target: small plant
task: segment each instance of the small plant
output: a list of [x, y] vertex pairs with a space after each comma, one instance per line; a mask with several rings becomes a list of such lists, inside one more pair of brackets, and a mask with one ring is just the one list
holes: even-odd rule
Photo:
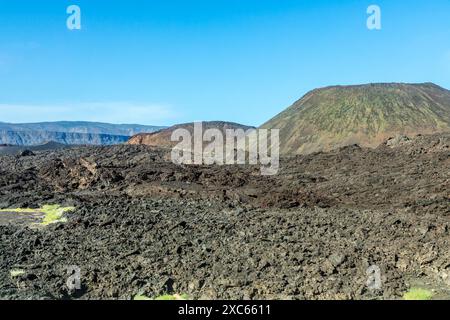
[[152, 299], [144, 295], [137, 295], [135, 296], [134, 296], [133, 300], [141, 300], [139, 301], [146, 300], [152, 300]]
[[168, 300], [166, 301], [175, 300], [189, 300], [189, 296], [186, 294], [178, 295], [180, 294], [168, 295], [164, 295], [157, 297], [153, 299], [148, 297], [144, 295], [138, 294], [132, 299], [135, 300]]
[[39, 211], [42, 211], [45, 215], [45, 216], [41, 224], [45, 226], [54, 223], [61, 222], [65, 222], [68, 220], [64, 218], [63, 219], [63, 214], [70, 211], [72, 211], [76, 208], [70, 207], [62, 207], [58, 205], [44, 205], [42, 209]]
[[188, 300], [189, 298], [190, 297], [186, 294], [178, 295], [179, 294], [176, 294], [172, 295], [166, 295], [160, 296], [154, 299], [157, 300]]
[[433, 295], [431, 291], [425, 289], [419, 288], [411, 288], [408, 292], [403, 295], [404, 300], [429, 300], [431, 299]]
[[11, 279], [12, 278], [18, 277], [20, 276], [26, 273], [24, 272], [26, 271], [19, 269], [12, 269], [10, 272]]

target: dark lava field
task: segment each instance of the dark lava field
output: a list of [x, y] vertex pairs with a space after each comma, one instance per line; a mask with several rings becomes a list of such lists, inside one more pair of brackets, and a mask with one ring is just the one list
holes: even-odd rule
[[[391, 139], [374, 150], [352, 146], [330, 152], [281, 158], [279, 175], [261, 176], [258, 166], [179, 166], [170, 162], [170, 150], [136, 145], [93, 147], [26, 152], [20, 155], [0, 155], [0, 209], [39, 208], [52, 203], [76, 209], [66, 214], [67, 221], [38, 228], [22, 216], [16, 220], [0, 213], [0, 299], [131, 299], [138, 294], [153, 298], [165, 294], [186, 294], [193, 299], [399, 299], [413, 286], [421, 285], [433, 291], [436, 297], [450, 298], [450, 133], [408, 139]], [[67, 286], [67, 266], [79, 266], [81, 287], [75, 290]], [[375, 288], [368, 285], [369, 271], [374, 265], [380, 270], [381, 286]]]

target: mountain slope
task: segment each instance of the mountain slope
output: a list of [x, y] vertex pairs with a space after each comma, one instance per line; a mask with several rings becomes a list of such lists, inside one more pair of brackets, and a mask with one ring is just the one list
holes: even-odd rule
[[64, 144], [75, 144], [80, 145], [84, 144], [95, 145], [107, 145], [123, 143], [127, 141], [129, 137], [137, 133], [144, 132], [153, 132], [165, 128], [157, 126], [148, 126], [132, 124], [114, 124], [90, 122], [78, 122], [63, 121], [59, 122], [52, 122], [32, 123], [22, 124], [0, 123], [0, 144], [25, 145], [37, 145], [52, 141]]
[[[181, 128], [186, 129], [193, 135], [194, 127], [194, 123], [186, 123], [177, 125], [152, 133], [146, 133], [138, 134], [130, 138], [128, 144], [156, 146], [163, 147], [171, 147], [175, 146], [179, 142], [172, 142], [171, 139], [172, 132], [176, 130]], [[215, 128], [221, 130], [225, 138], [226, 129], [241, 129], [245, 130], [253, 128], [249, 126], [244, 125], [230, 122], [216, 121], [212, 121], [208, 122], [203, 122], [203, 132], [208, 129]]]
[[351, 86], [336, 86], [313, 90], [296, 102], [290, 107], [263, 125], [262, 128], [280, 129], [280, 152], [285, 154], [310, 153], [320, 151], [325, 151], [352, 144], [358, 144], [362, 146], [375, 147], [388, 138], [399, 134], [408, 136], [450, 131], [450, 91], [431, 83], [419, 84], [404, 84], [390, 83], [388, 84], [374, 84]]
[[125, 143], [129, 138], [129, 136], [125, 136], [106, 134], [66, 132], [33, 131], [8, 131], [0, 130], [0, 144], [5, 144], [19, 146], [32, 146], [44, 144], [51, 141], [63, 144], [72, 145], [111, 145]]
[[29, 131], [27, 130], [38, 131], [63, 132], [90, 133], [130, 136], [143, 132], [152, 132], [166, 128], [162, 126], [153, 126], [134, 124], [113, 124], [96, 122], [78, 121], [58, 121], [56, 122], [26, 123], [20, 124], [6, 123], [0, 122], [0, 130], [21, 131]]

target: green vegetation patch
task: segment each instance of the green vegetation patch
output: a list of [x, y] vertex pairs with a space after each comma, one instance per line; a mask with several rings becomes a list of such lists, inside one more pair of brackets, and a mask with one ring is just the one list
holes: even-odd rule
[[137, 295], [132, 299], [135, 300], [141, 300], [139, 301], [146, 300], [152, 300], [152, 299], [144, 295]]
[[429, 300], [431, 299], [433, 295], [431, 291], [425, 289], [419, 288], [411, 288], [408, 292], [403, 295], [404, 300]]
[[26, 273], [24, 272], [26, 271], [19, 269], [12, 269], [10, 272], [11, 279], [12, 278], [18, 277], [20, 276]]
[[174, 300], [189, 300], [189, 296], [186, 294], [178, 295], [180, 294], [175, 294], [173, 295], [164, 295], [157, 297], [153, 299], [148, 297], [144, 295], [137, 295], [132, 299], [135, 300], [169, 300], [167, 301]]
[[0, 212], [9, 212], [24, 213], [28, 213], [41, 212], [41, 209], [36, 209], [22, 208], [19, 208], [15, 209], [0, 209]]
[[67, 219], [63, 217], [64, 213], [71, 211], [72, 211], [76, 208], [72, 207], [62, 207], [58, 205], [47, 205], [43, 206], [42, 211], [45, 215], [45, 216], [41, 224], [44, 225], [48, 225], [54, 223], [61, 222], [65, 222], [68, 220]]
[[59, 205], [45, 205], [41, 208], [35, 209], [26, 208], [8, 209], [4, 209], [0, 210], [0, 212], [7, 212], [28, 213], [42, 212], [44, 215], [43, 221], [39, 224], [45, 226], [54, 223], [61, 222], [65, 222], [68, 220], [63, 217], [64, 213], [72, 211], [76, 208], [72, 207], [62, 207]]

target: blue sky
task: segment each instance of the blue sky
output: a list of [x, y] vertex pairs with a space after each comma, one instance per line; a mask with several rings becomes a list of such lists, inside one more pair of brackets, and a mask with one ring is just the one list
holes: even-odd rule
[[[0, 0], [0, 122], [25, 122], [67, 120], [82, 120], [163, 125], [200, 120], [227, 120], [253, 125], [260, 125], [287, 107], [309, 90], [327, 85], [378, 82], [433, 82], [450, 89], [450, 0], [417, 1], [339, 0], [334, 1], [250, 0], [149, 0], [145, 1], [121, 0], [39, 0]], [[372, 4], [380, 5], [382, 15], [382, 29], [378, 31], [366, 29], [367, 7]], [[82, 30], [69, 31], [66, 26], [66, 8], [73, 4], [80, 6]]]

